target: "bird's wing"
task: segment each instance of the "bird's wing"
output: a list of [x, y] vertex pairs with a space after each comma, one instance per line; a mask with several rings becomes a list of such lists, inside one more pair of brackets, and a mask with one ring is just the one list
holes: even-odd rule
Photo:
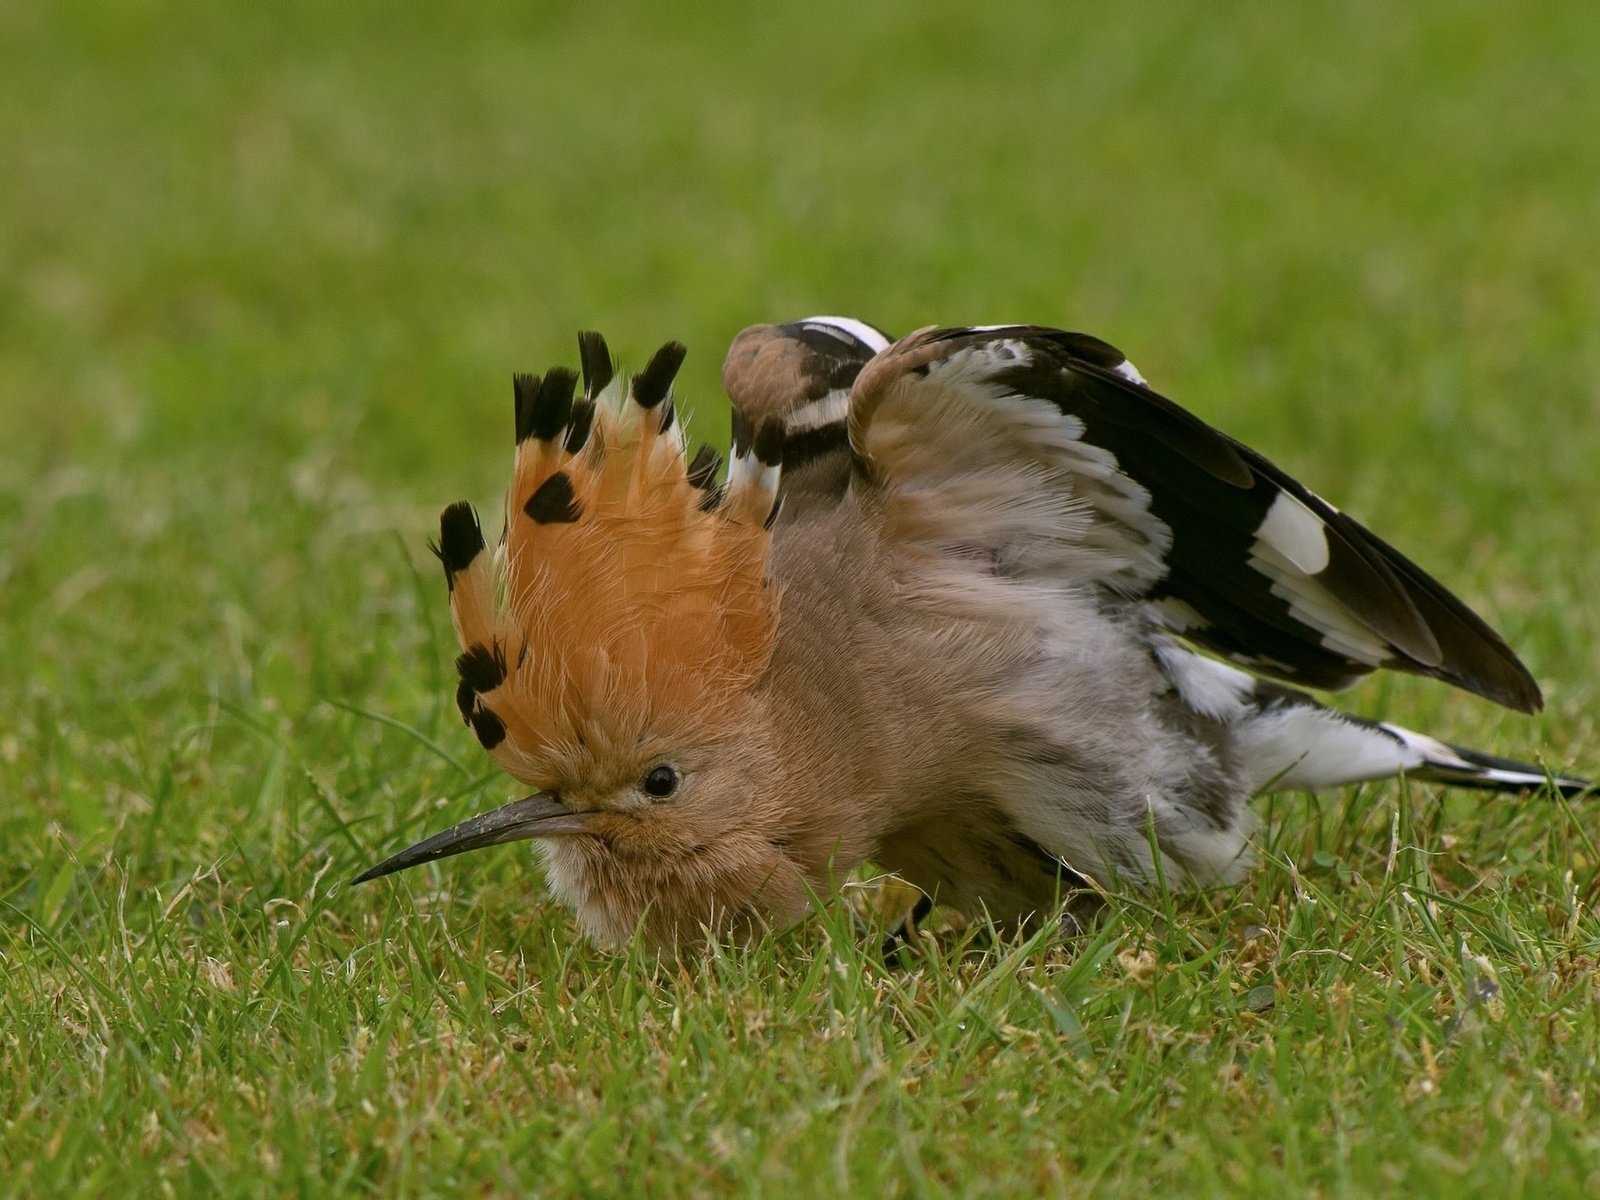
[[733, 404], [736, 423], [755, 430], [773, 418], [782, 418], [786, 434], [783, 456], [785, 502], [792, 516], [810, 501], [830, 502], [845, 494], [851, 474], [845, 421], [851, 388], [863, 366], [894, 340], [876, 327], [850, 317], [817, 316], [783, 324], [751, 326], [736, 338], [725, 359], [722, 383]]
[[1261, 457], [1150, 389], [1122, 353], [1094, 337], [1039, 326], [923, 329], [880, 353], [856, 376], [846, 421], [855, 488], [876, 491], [890, 536], [922, 555], [985, 561], [995, 573], [1079, 585], [1145, 608], [1168, 629], [1260, 673], [1319, 688], [1340, 688], [1380, 666], [1436, 677], [1515, 709], [1534, 712], [1542, 703], [1536, 683], [1502, 639], [1443, 586], [1379, 538]]

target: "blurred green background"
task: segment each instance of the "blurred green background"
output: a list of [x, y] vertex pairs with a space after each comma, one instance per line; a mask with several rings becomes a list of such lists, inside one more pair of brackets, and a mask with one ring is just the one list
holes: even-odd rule
[[[1411, 680], [1367, 685], [1351, 703], [1468, 742], [1595, 772], [1597, 525], [1600, 507], [1600, 4], [555, 5], [0, 3], [0, 843], [10, 1037], [0, 1047], [9, 1152], [65, 1173], [13, 1176], [25, 1191], [110, 1168], [80, 1129], [138, 1130], [142, 1114], [92, 1098], [109, 1068], [45, 1071], [86, 1052], [57, 1023], [62, 1008], [103, 1006], [142, 980], [150, 1006], [86, 1025], [131, 1036], [175, 1009], [133, 953], [117, 968], [114, 940], [176, 946], [174, 961], [270, 962], [278, 942], [260, 915], [281, 897], [318, 897], [393, 837], [504, 791], [450, 712], [444, 595], [422, 545], [440, 506], [463, 495], [492, 510], [510, 456], [510, 373], [573, 360], [576, 329], [602, 329], [626, 366], [671, 337], [691, 347], [679, 387], [699, 437], [725, 438], [720, 353], [744, 324], [832, 311], [903, 332], [924, 324], [1026, 320], [1094, 332], [1123, 348], [1158, 389], [1260, 449], [1414, 556], [1505, 631], [1549, 690], [1550, 712], [1530, 722]], [[499, 912], [488, 938], [575, 938], [561, 913], [527, 913], [524, 860], [510, 855], [461, 876], [454, 914]], [[328, 962], [377, 936], [384, 897], [342, 898]], [[175, 892], [201, 914], [163, 943]], [[184, 1079], [188, 1066], [146, 1046], [150, 1073]], [[1523, 826], [1488, 825], [1479, 845], [1509, 845]], [[151, 1147], [184, 1143], [162, 1116]]]

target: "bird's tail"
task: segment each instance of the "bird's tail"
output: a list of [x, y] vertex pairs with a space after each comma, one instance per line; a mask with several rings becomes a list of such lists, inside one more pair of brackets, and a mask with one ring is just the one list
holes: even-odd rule
[[1236, 747], [1257, 791], [1314, 790], [1400, 775], [1450, 786], [1505, 792], [1551, 790], [1571, 799], [1594, 790], [1595, 783], [1580, 777], [1553, 774], [1542, 767], [1469, 749], [1390, 723], [1371, 721], [1322, 706], [1307, 695], [1277, 689], [1238, 723]]
[[1552, 774], [1541, 767], [1438, 741], [1395, 726], [1383, 725], [1383, 729], [1400, 737], [1422, 743], [1425, 748], [1425, 756], [1421, 766], [1408, 770], [1412, 777], [1447, 785], [1495, 791], [1522, 791], [1549, 788], [1566, 798], [1574, 798], [1594, 790], [1595, 782], [1579, 777]]
[[1221, 723], [1229, 729], [1229, 748], [1252, 793], [1288, 790], [1318, 790], [1404, 774], [1424, 781], [1496, 791], [1534, 791], [1549, 788], [1569, 799], [1595, 790], [1596, 784], [1580, 777], [1552, 774], [1541, 767], [1460, 747], [1396, 725], [1363, 719], [1324, 706], [1308, 694], [1265, 680], [1163, 638], [1152, 642], [1155, 659], [1180, 702], [1204, 721]]

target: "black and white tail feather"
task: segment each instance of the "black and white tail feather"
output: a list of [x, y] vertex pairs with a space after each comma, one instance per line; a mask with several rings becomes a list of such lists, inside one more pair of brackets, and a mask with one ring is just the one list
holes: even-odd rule
[[1549, 787], [1571, 799], [1592, 787], [1587, 780], [1551, 774], [1536, 766], [1473, 751], [1387, 722], [1371, 721], [1329, 708], [1305, 693], [1264, 680], [1156, 634], [1152, 638], [1152, 653], [1177, 697], [1193, 713], [1231, 729], [1231, 742], [1252, 793], [1283, 790], [1318, 790], [1400, 775], [1445, 785], [1495, 791], [1527, 791]]
[[[805, 348], [803, 402], [789, 410], [784, 460], [798, 486], [843, 489], [883, 475], [912, 481], [927, 554], [991, 555], [996, 573], [1019, 585], [1035, 580], [1090, 589], [1146, 641], [1171, 691], [1198, 720], [1223, 726], [1251, 791], [1325, 788], [1402, 774], [1429, 782], [1500, 791], [1551, 789], [1570, 797], [1588, 791], [1590, 782], [1452, 745], [1415, 731], [1334, 711], [1297, 688], [1340, 689], [1382, 667], [1436, 678], [1519, 711], [1538, 711], [1543, 699], [1531, 675], [1499, 635], [1421, 568], [1258, 454], [1156, 393], [1121, 352], [1092, 336], [1027, 325], [927, 329], [895, 343], [882, 331], [851, 318], [817, 317], [777, 327], [774, 332]], [[802, 467], [849, 458], [850, 471]], [[1177, 637], [1229, 660], [1224, 663], [1182, 644]]]

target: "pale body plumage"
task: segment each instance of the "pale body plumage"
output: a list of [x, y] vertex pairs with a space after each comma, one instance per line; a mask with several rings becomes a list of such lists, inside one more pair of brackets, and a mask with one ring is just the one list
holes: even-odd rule
[[[618, 666], [570, 686], [554, 714], [517, 724], [519, 695], [543, 687], [587, 636], [581, 618], [558, 638], [517, 612], [463, 619], [463, 580], [487, 560], [447, 519], [442, 551], [464, 647], [463, 713], [501, 763], [540, 794], [423, 842], [368, 875], [500, 840], [539, 837], [551, 887], [599, 940], [622, 941], [639, 928], [656, 944], [796, 919], [837, 878], [867, 859], [901, 874], [938, 902], [1012, 923], [1046, 916], [1089, 881], [1105, 886], [1231, 882], [1249, 867], [1250, 796], [1268, 787], [1313, 788], [1405, 772], [1484, 788], [1529, 788], [1545, 781], [1536, 769], [1454, 749], [1427, 736], [1351, 719], [1188, 647], [1177, 633], [1288, 680], [1335, 687], [1381, 664], [1437, 676], [1521, 708], [1538, 703], [1532, 679], [1492, 632], [1410, 563], [1272, 467], [1156, 396], [1119, 353], [1093, 339], [1024, 327], [923, 332], [893, 345], [860, 321], [823, 318], [746, 331], [730, 350], [723, 381], [755, 440], [739, 434], [727, 494], [670, 503], [679, 551], [652, 565], [640, 594], [594, 597], [559, 592], [606, 543], [577, 541], [604, 474], [625, 468], [589, 449], [565, 458], [553, 450], [578, 420], [540, 393], [543, 417], [519, 400], [519, 465], [507, 514], [513, 536], [541, 537], [554, 607], [613, 602], [642, 615], [652, 653], [669, 655], [682, 628], [658, 621], [664, 603], [684, 604], [673, 575], [707, 538], [740, 538], [755, 557], [727, 584], [720, 558], [692, 577], [735, 608], [776, 608], [776, 625], [721, 668]], [[665, 384], [648, 378], [639, 413], [595, 437], [625, 446], [635, 417], [652, 439]], [[658, 495], [689, 497], [669, 401], [660, 425], [673, 438]], [[584, 357], [592, 397], [611, 377], [589, 344]], [[484, 674], [481, 664], [516, 645], [518, 667]], [[581, 747], [553, 727], [594, 729]], [[609, 693], [640, 695], [621, 718]], [[550, 508], [551, 470], [569, 509]], [[768, 512], [782, 463], [782, 507]]]
[[1048, 907], [1060, 888], [1055, 860], [1102, 881], [1150, 881], [1147, 814], [1152, 814], [1175, 877], [1190, 871], [1209, 882], [1241, 871], [1247, 826], [1241, 818], [1243, 787], [1237, 772], [1166, 698], [1171, 688], [1136, 638], [1128, 636], [1129, 614], [1103, 611], [1081, 587], [994, 584], [981, 559], [918, 561], [886, 536], [875, 498], [852, 494], [778, 529], [772, 570], [786, 585], [778, 652], [763, 686], [828, 720], [812, 771], [833, 775], [816, 794], [851, 796], [848, 812], [868, 814], [874, 858], [951, 906], [1012, 917]]

